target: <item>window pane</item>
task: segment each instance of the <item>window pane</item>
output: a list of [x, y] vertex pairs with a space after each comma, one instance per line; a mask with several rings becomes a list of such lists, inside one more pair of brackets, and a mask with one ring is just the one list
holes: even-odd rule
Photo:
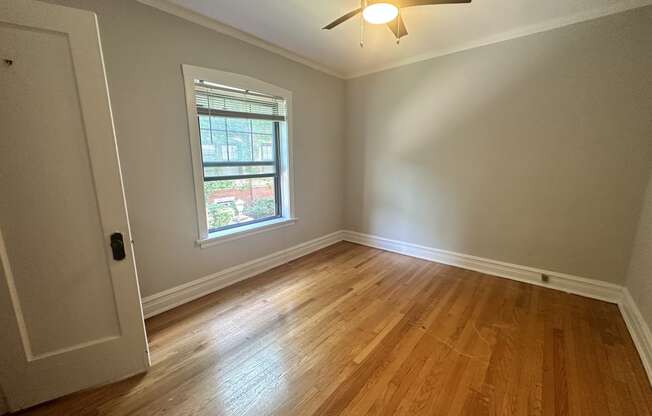
[[199, 123], [200, 129], [210, 129], [210, 121], [208, 116], [199, 116]]
[[201, 129], [200, 132], [201, 144], [204, 145], [210, 144], [212, 143], [211, 138], [211, 133], [210, 129]]
[[273, 143], [273, 135], [269, 134], [253, 134], [253, 153], [255, 161], [272, 161], [276, 158], [274, 156]]
[[211, 231], [228, 226], [245, 223], [277, 215], [275, 199], [274, 178], [254, 178], [246, 179], [204, 182], [205, 199], [207, 206], [207, 219], [209, 231]]
[[257, 133], [266, 134], [270, 134], [270, 136], [273, 132], [274, 127], [274, 123], [273, 121], [265, 120], [252, 120], [252, 132]]
[[207, 177], [227, 176], [246, 175], [269, 174], [275, 174], [275, 165], [264, 165], [262, 166], [231, 166], [209, 167], [204, 167], [204, 176]]
[[227, 121], [228, 132], [243, 132], [247, 133], [251, 132], [251, 122], [249, 119], [237, 118], [228, 118]]
[[226, 119], [223, 117], [210, 116], [210, 128], [213, 130], [220, 130], [224, 131], [226, 126]]
[[274, 137], [275, 121], [259, 120], [199, 115], [198, 119], [202, 149], [202, 157], [205, 162], [232, 161], [275, 161]]
[[202, 129], [202, 157], [204, 162], [212, 162], [227, 161], [228, 159], [227, 137], [225, 132], [217, 131], [206, 131], [211, 133], [209, 134], [204, 134]]
[[228, 131], [229, 151], [229, 161], [252, 161], [252, 138], [250, 133], [241, 133]]

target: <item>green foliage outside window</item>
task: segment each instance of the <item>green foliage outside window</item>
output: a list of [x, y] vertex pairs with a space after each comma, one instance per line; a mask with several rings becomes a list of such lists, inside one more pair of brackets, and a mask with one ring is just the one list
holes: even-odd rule
[[260, 199], [254, 201], [243, 209], [243, 213], [248, 216], [255, 219], [272, 216], [274, 216], [276, 208], [275, 202], [273, 198], [266, 198]]
[[214, 192], [219, 190], [228, 189], [233, 189], [234, 185], [234, 181], [230, 180], [225, 180], [223, 181], [216, 181], [204, 182], [204, 189], [205, 195], [209, 195]]
[[208, 226], [209, 229], [214, 229], [229, 225], [236, 214], [236, 210], [227, 204], [218, 204], [207, 207], [209, 223]]

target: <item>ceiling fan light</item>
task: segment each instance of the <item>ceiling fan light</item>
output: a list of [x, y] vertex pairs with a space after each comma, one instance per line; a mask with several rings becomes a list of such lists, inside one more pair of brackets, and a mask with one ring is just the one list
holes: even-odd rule
[[364, 20], [371, 24], [384, 24], [389, 22], [393, 20], [397, 17], [398, 13], [398, 9], [395, 5], [388, 3], [377, 3], [367, 6], [362, 12]]

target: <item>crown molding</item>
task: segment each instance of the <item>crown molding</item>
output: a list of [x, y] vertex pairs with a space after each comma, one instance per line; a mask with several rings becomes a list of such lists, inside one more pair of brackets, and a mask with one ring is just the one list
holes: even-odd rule
[[202, 26], [237, 39], [266, 50], [329, 75], [344, 79], [344, 75], [327, 67], [320, 64], [279, 46], [270, 43], [253, 35], [247, 33], [211, 18], [178, 5], [168, 0], [137, 0], [138, 2]]
[[652, 0], [622, 0], [608, 6], [584, 12], [549, 20], [535, 24], [521, 27], [516, 29], [482, 38], [456, 47], [430, 50], [428, 52], [382, 65], [370, 70], [363, 71], [345, 74], [345, 79], [352, 79], [396, 68], [407, 65], [432, 59], [476, 48], [552, 30], [626, 11], [652, 5]]

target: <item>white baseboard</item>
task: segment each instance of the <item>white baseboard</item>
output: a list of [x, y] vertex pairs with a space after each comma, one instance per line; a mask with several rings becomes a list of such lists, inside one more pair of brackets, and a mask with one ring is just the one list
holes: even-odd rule
[[[576, 294], [613, 303], [619, 303], [622, 296], [622, 286], [587, 278], [514, 264], [458, 253], [385, 238], [346, 230], [342, 232], [344, 240], [397, 253], [476, 271], [487, 274]], [[541, 279], [542, 274], [549, 275], [549, 281], [544, 283]]]
[[148, 318], [171, 309], [258, 274], [333, 244], [342, 240], [342, 231], [338, 231], [266, 256], [240, 265], [235, 266], [149, 296], [142, 298], [144, 316]]
[[651, 385], [652, 385], [652, 333], [649, 326], [644, 319], [636, 303], [626, 287], [623, 292], [623, 296], [622, 300], [619, 304], [619, 308], [634, 342], [644, 367], [646, 371]]

